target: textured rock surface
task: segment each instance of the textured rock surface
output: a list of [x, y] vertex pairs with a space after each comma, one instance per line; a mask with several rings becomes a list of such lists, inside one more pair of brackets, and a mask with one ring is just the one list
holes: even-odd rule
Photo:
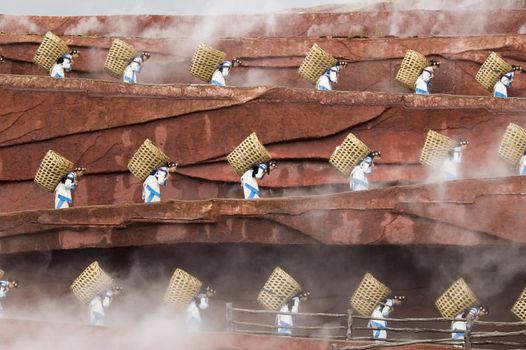
[[252, 201], [219, 199], [203, 201], [173, 201], [150, 205], [100, 206], [82, 207], [65, 210], [31, 211], [0, 215], [0, 246], [3, 253], [94, 247], [136, 246], [190, 242], [217, 243], [310, 244], [345, 245], [370, 245], [383, 244], [406, 245], [496, 245], [508, 242], [526, 244], [526, 239], [521, 230], [525, 223], [516, 210], [525, 204], [524, 192], [526, 179], [519, 177], [482, 180], [465, 180], [429, 185], [394, 187], [363, 192]]
[[500, 176], [513, 173], [498, 157], [496, 151], [507, 124], [511, 121], [524, 126], [525, 99], [504, 100], [486, 97], [437, 95], [427, 96], [362, 92], [325, 92], [277, 87], [227, 88], [186, 85], [145, 85], [129, 86], [117, 83], [77, 79], [57, 81], [50, 78], [2, 75], [0, 79], [2, 126], [0, 133], [0, 186], [3, 196], [0, 206], [1, 212], [50, 208], [53, 204], [52, 195], [34, 185], [32, 181], [42, 157], [51, 148], [73, 161], [86, 165], [89, 170], [76, 192], [75, 205], [120, 204], [141, 201], [141, 185], [126, 169], [128, 161], [145, 138], [149, 138], [182, 165], [174, 179], [163, 191], [164, 198], [199, 199], [242, 196], [238, 179], [224, 158], [231, 150], [254, 130], [281, 166], [260, 184], [273, 192], [264, 192], [264, 197], [332, 193], [348, 190], [347, 179], [329, 165], [327, 160], [334, 149], [351, 131], [372, 148], [384, 153], [370, 179], [378, 185], [425, 181], [428, 177], [426, 170], [417, 162], [428, 129], [435, 129], [451, 137], [471, 140], [462, 169], [464, 177]]

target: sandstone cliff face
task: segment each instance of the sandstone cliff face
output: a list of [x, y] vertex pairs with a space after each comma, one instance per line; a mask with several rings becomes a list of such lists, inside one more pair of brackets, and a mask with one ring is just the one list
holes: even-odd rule
[[0, 247], [3, 253], [14, 253], [28, 251], [72, 249], [95, 247], [139, 246], [190, 242], [213, 243], [308, 244], [341, 245], [456, 245], [465, 246], [513, 243], [526, 244], [526, 237], [522, 234], [523, 220], [516, 210], [525, 204], [523, 194], [526, 182], [521, 176], [489, 180], [462, 180], [433, 185], [393, 187], [362, 192], [300, 197], [278, 198], [254, 201], [219, 199], [200, 201], [170, 201], [165, 203], [82, 207], [63, 210], [40, 210], [0, 215]]

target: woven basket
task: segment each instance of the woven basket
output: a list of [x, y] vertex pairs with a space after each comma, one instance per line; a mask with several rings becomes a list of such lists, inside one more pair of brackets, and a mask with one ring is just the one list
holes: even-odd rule
[[289, 301], [292, 297], [300, 292], [302, 288], [296, 280], [279, 267], [276, 267], [273, 271], [260, 292], [257, 298], [258, 303], [267, 310], [279, 311], [284, 304]]
[[240, 176], [254, 165], [260, 163], [268, 161], [271, 159], [271, 155], [260, 142], [257, 137], [256, 133], [252, 133], [227, 156], [227, 160], [234, 169], [236, 173]]
[[5, 272], [1, 269], [0, 270], [0, 279], [4, 276]]
[[164, 296], [164, 302], [172, 304], [179, 308], [183, 308], [187, 307], [200, 290], [202, 285], [201, 281], [189, 274], [183, 270], [178, 268], [173, 274]]
[[501, 158], [514, 165], [518, 163], [522, 157], [526, 148], [526, 130], [519, 126], [513, 123], [509, 123], [507, 127], [506, 131], [501, 141], [498, 152]]
[[447, 156], [450, 149], [456, 146], [457, 142], [444, 135], [443, 135], [432, 130], [429, 130], [427, 134], [424, 146], [422, 150], [420, 159], [420, 163], [426, 166], [435, 166], [440, 164]]
[[511, 310], [513, 314], [523, 321], [526, 321], [526, 288], [524, 288], [524, 289], [519, 297], [513, 306]]
[[35, 183], [47, 190], [47, 191], [54, 192], [62, 177], [64, 176], [73, 169], [74, 164], [70, 161], [59, 154], [51, 150], [49, 150], [46, 154], [41, 163], [38, 169], [34, 179]]
[[443, 317], [453, 318], [454, 317], [467, 308], [472, 306], [478, 303], [478, 299], [466, 283], [463, 278], [459, 278], [456, 282], [451, 285], [437, 300], [435, 304]]
[[391, 290], [386, 286], [375, 278], [372, 274], [366, 273], [360, 284], [350, 300], [350, 303], [353, 308], [363, 316], [370, 316], [374, 310], [382, 300], [386, 299], [391, 294]]
[[426, 57], [422, 54], [416, 51], [412, 50], [408, 50], [405, 55], [403, 59], [400, 67], [395, 78], [399, 83], [408, 88], [412, 90], [415, 88], [415, 84], [417, 79], [427, 65], [427, 61]]
[[353, 169], [360, 161], [364, 157], [370, 152], [369, 148], [360, 140], [354, 135], [350, 132], [341, 145], [335, 149], [328, 162], [335, 167], [346, 176], [349, 176]]
[[87, 304], [96, 296], [109, 288], [113, 285], [113, 279], [104, 272], [100, 267], [97, 261], [95, 261], [86, 268], [75, 280], [71, 285], [70, 288], [74, 294], [82, 303]]
[[147, 178], [154, 169], [159, 167], [168, 162], [168, 157], [147, 138], [140, 147], [134, 154], [132, 158], [128, 164], [128, 168], [132, 174], [138, 178], [143, 181]]
[[475, 77], [476, 81], [478, 82], [488, 90], [491, 92], [493, 92], [494, 85], [498, 82], [503, 74], [512, 70], [512, 66], [505, 62], [499, 55], [494, 52], [492, 52], [488, 57], [480, 68]]
[[312, 82], [312, 83], [316, 83], [319, 78], [325, 71], [327, 69], [337, 64], [337, 60], [318, 46], [317, 44], [314, 44], [305, 58], [302, 62], [299, 68], [299, 74], [306, 79]]
[[226, 54], [223, 52], [210, 47], [200, 42], [192, 58], [191, 64], [190, 73], [197, 78], [207, 83], [209, 83], [211, 79], [214, 72], [223, 61], [225, 60]]
[[50, 72], [52, 67], [56, 62], [58, 58], [65, 54], [69, 52], [69, 48], [62, 39], [50, 32], [47, 32], [42, 42], [38, 48], [33, 58], [33, 62], [42, 68]]
[[133, 46], [119, 39], [114, 39], [111, 46], [105, 61], [104, 66], [104, 71], [111, 76], [115, 78], [122, 78], [124, 71], [129, 64], [138, 54], [138, 53]]

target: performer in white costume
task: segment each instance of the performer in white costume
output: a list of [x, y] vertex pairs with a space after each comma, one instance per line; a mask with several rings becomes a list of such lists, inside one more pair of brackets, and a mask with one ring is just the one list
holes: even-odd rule
[[132, 60], [124, 70], [123, 78], [123, 82], [131, 84], [136, 84], [138, 81], [138, 74], [140, 73], [142, 66], [146, 60], [148, 60], [152, 55], [148, 52], [143, 52], [132, 59]]
[[[294, 313], [298, 313], [300, 304], [306, 302], [310, 296], [310, 292], [304, 292], [298, 294], [290, 299], [287, 303], [284, 304], [280, 310], [280, 312]], [[292, 315], [282, 314], [278, 314], [276, 317], [276, 323], [278, 327], [278, 334], [291, 335], [294, 322], [293, 324], [293, 319]]]
[[449, 150], [447, 158], [443, 161], [441, 169], [442, 173], [443, 180], [447, 181], [459, 179], [458, 168], [459, 164], [461, 164], [462, 160], [462, 152], [464, 148], [468, 143], [468, 141], [460, 140], [456, 146]]
[[111, 304], [113, 298], [120, 293], [122, 289], [117, 286], [108, 289], [104, 292], [94, 297], [90, 302], [88, 306], [89, 312], [89, 316], [90, 324], [94, 326], [104, 326], [105, 313], [105, 309], [109, 308]]
[[273, 161], [269, 161], [265, 163], [260, 163], [255, 165], [244, 173], [241, 178], [241, 185], [243, 189], [245, 199], [260, 199], [259, 188], [257, 180], [262, 180], [266, 174], [270, 174], [270, 170], [277, 168], [277, 164]]
[[76, 189], [79, 179], [85, 172], [86, 168], [80, 167], [75, 167], [74, 171], [70, 172], [62, 178], [58, 184], [55, 189], [55, 209], [69, 208], [71, 204], [73, 204], [72, 192]]
[[467, 321], [461, 319], [467, 319], [469, 315], [473, 319], [471, 320], [476, 320], [483, 316], [488, 315], [489, 313], [488, 309], [481, 305], [477, 307], [472, 307], [465, 310], [458, 314], [454, 319], [459, 319], [452, 322], [451, 328], [452, 334], [452, 340], [462, 342], [454, 346], [457, 347], [463, 347], [464, 344], [465, 332], [467, 328]]
[[388, 317], [390, 313], [394, 311], [394, 306], [399, 305], [405, 300], [405, 296], [395, 296], [391, 299], [387, 299], [376, 307], [373, 311], [371, 315], [371, 319], [368, 326], [371, 328], [381, 328], [373, 330], [373, 338], [378, 340], [382, 340], [387, 338], [387, 332], [385, 328], [387, 327], [387, 321], [383, 319]]
[[511, 87], [515, 72], [520, 72], [522, 71], [522, 67], [518, 66], [513, 66], [511, 71], [504, 73], [498, 82], [494, 85], [493, 94], [494, 97], [504, 98], [508, 97], [507, 93], [507, 89]]
[[526, 150], [525, 150], [522, 157], [521, 158], [519, 162], [519, 175], [526, 175]]
[[325, 71], [318, 79], [316, 83], [316, 90], [323, 90], [328, 91], [332, 90], [332, 84], [337, 84], [340, 71], [346, 66], [347, 62], [342, 61], [327, 69]]
[[415, 94], [422, 94], [429, 95], [429, 86], [434, 76], [434, 67], [439, 68], [440, 66], [440, 62], [431, 60], [429, 66], [425, 67], [420, 75], [417, 79], [415, 83]]
[[374, 165], [374, 157], [381, 157], [381, 153], [378, 151], [373, 151], [363, 158], [361, 162], [351, 171], [350, 178], [350, 187], [351, 191], [361, 191], [369, 189], [369, 185], [367, 177], [367, 174], [370, 174]]
[[50, 76], [57, 79], [61, 79], [65, 78], [65, 72], [70, 72], [72, 69], [73, 59], [81, 53], [77, 50], [73, 50], [69, 53], [65, 54], [58, 58], [56, 62], [51, 69]]
[[160, 186], [166, 186], [167, 181], [170, 176], [170, 173], [174, 173], [176, 171], [178, 164], [170, 161], [165, 164], [164, 166], [154, 169], [146, 179], [143, 184], [143, 190], [142, 197], [145, 203], [159, 202], [161, 199], [161, 193]]
[[237, 58], [235, 58], [231, 61], [225, 61], [219, 65], [217, 69], [214, 72], [211, 79], [210, 84], [218, 86], [226, 86], [226, 82], [225, 79], [229, 74], [231, 67], [232, 69], [237, 62], [238, 65], [241, 61]]
[[186, 311], [185, 320], [186, 326], [188, 331], [192, 332], [196, 332], [201, 330], [202, 323], [202, 319], [200, 314], [200, 310], [204, 310], [208, 308], [209, 304], [209, 298], [217, 292], [213, 288], [207, 287], [205, 293], [198, 294], [194, 299], [188, 306]]
[[[0, 280], [0, 299], [2, 299], [6, 297], [9, 290], [20, 287], [19, 286], [19, 284], [18, 280]], [[2, 305], [0, 302], [0, 317], [2, 317], [4, 313], [4, 310]]]

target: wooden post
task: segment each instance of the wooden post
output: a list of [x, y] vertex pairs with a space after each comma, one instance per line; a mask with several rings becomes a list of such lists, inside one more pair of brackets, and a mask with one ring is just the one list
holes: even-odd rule
[[469, 313], [468, 312], [466, 324], [465, 339], [465, 346], [466, 350], [471, 350], [471, 331], [473, 323], [473, 316]]
[[348, 326], [347, 331], [346, 337], [347, 339], [351, 339], [352, 335], [352, 327], [353, 317], [353, 313], [352, 309], [348, 309], [347, 312], [348, 316], [347, 321], [348, 324], [346, 325]]
[[227, 331], [232, 332], [233, 330], [233, 322], [232, 324], [233, 318], [232, 311], [233, 303], [231, 302], [227, 303], [226, 304], [226, 313], [227, 327]]

